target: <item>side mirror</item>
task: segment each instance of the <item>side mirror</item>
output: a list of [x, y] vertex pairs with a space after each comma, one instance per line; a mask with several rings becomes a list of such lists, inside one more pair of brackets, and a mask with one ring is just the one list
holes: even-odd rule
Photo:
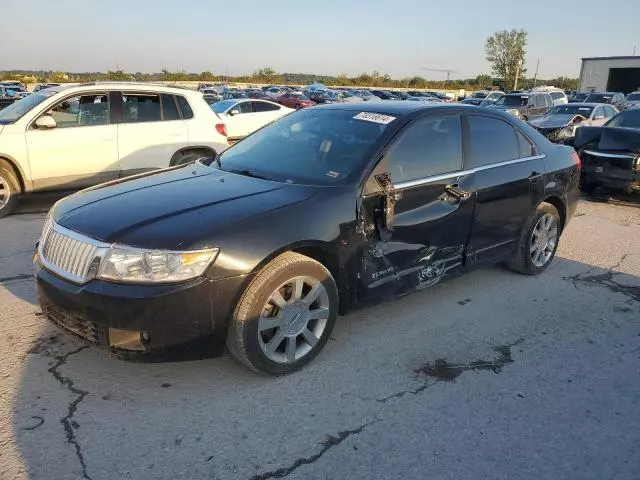
[[48, 115], [43, 115], [36, 120], [35, 125], [38, 129], [51, 129], [56, 128], [57, 124], [55, 120], [52, 116]]
[[232, 109], [229, 113], [230, 116], [233, 116], [238, 114], [241, 112], [237, 109]]

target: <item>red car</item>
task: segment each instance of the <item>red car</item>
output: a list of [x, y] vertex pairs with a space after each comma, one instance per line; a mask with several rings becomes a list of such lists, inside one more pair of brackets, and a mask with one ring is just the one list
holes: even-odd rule
[[317, 104], [306, 96], [299, 94], [285, 93], [277, 98], [276, 101], [281, 104], [287, 107], [292, 108], [298, 109], [313, 106]]

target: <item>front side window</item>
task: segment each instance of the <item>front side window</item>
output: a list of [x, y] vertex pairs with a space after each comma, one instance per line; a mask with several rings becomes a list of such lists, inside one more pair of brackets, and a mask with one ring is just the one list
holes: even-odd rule
[[603, 107], [605, 111], [605, 118], [610, 118], [614, 116], [618, 113], [615, 108], [611, 107], [613, 106], [606, 105]]
[[123, 93], [123, 123], [138, 123], [160, 121], [161, 115], [160, 96], [151, 94], [141, 94]]
[[359, 176], [372, 155], [371, 150], [389, 125], [358, 118], [357, 112], [344, 110], [324, 110], [302, 109], [266, 126], [223, 152], [219, 157], [219, 166], [222, 170], [248, 175], [258, 176], [281, 182], [317, 185], [342, 185]]
[[109, 103], [107, 94], [103, 93], [91, 93], [93, 94], [83, 95], [67, 98], [53, 107], [47, 113], [53, 117], [56, 122], [57, 128], [68, 128], [84, 126], [90, 126], [107, 125], [109, 122]]
[[596, 108], [593, 115], [595, 119], [603, 118], [604, 116], [604, 111], [603, 107], [596, 107]]
[[418, 119], [413, 122], [401, 133], [399, 138], [390, 148], [386, 155], [389, 165], [391, 175], [394, 183], [417, 179], [460, 170], [462, 163], [462, 145], [461, 120], [459, 115], [444, 115]]
[[505, 121], [493, 118], [478, 116], [468, 116], [469, 132], [469, 139], [465, 159], [465, 169], [484, 166], [496, 163], [520, 158], [520, 149], [514, 128]]

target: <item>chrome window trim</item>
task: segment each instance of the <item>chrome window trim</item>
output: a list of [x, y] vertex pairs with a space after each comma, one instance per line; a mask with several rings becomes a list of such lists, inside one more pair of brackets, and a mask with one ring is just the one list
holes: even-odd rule
[[514, 164], [522, 163], [528, 161], [546, 158], [544, 154], [537, 155], [500, 162], [468, 169], [432, 176], [401, 182], [394, 185], [394, 189], [400, 190], [444, 180], [472, 174], [477, 172]]
[[86, 236], [64, 227], [58, 224], [50, 218], [50, 226], [45, 224], [42, 237], [40, 239], [38, 246], [38, 257], [43, 267], [55, 274], [76, 284], [84, 284], [94, 278], [90, 274], [85, 278], [76, 277], [61, 269], [49, 262], [42, 251], [46, 242], [46, 237], [53, 231], [77, 241], [87, 244], [95, 248], [95, 254], [91, 262], [95, 262], [96, 257], [101, 262], [111, 246], [111, 245]]
[[629, 154], [616, 154], [610, 153], [600, 152], [589, 150], [584, 150], [584, 153], [595, 156], [599, 157], [610, 158], [618, 158], [633, 159], [637, 158], [633, 155]]

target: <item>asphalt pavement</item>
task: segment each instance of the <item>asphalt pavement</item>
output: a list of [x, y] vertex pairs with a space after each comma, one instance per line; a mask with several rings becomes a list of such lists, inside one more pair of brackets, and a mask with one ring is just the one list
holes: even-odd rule
[[524, 479], [637, 480], [640, 476], [640, 207], [584, 201], [565, 232], [554, 264], [540, 277], [519, 276], [500, 267], [487, 268], [411, 296], [339, 317], [330, 342], [316, 360], [303, 371], [286, 377], [266, 377], [248, 371], [229, 356], [195, 361], [148, 364], [123, 362], [78, 341], [49, 324], [39, 313], [33, 285], [31, 258], [49, 203], [29, 205], [18, 214], [0, 220], [0, 479], [247, 479]]

